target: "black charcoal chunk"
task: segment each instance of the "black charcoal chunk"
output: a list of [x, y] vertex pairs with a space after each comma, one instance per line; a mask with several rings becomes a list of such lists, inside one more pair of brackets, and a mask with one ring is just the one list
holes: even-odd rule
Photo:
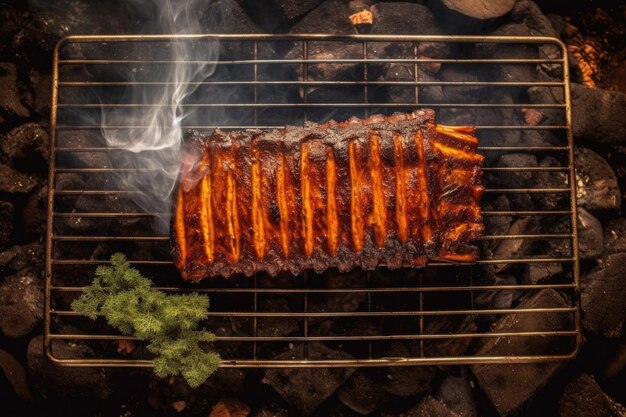
[[16, 65], [10, 63], [0, 63], [0, 122], [4, 121], [13, 120], [14, 118], [23, 119], [30, 117], [30, 110], [22, 103], [21, 96], [17, 83], [18, 82]]
[[337, 393], [340, 400], [344, 405], [360, 414], [367, 415], [379, 409], [391, 397], [387, 392], [383, 390], [381, 384], [371, 376], [372, 372], [367, 370], [359, 370], [353, 374], [347, 382], [338, 389]]
[[[563, 365], [556, 363], [542, 363], [520, 364], [507, 363], [509, 364], [489, 364], [472, 366], [472, 370], [479, 384], [500, 415], [507, 416], [519, 411], [533, 399], [547, 384]], [[528, 354], [546, 354], [568, 353], [563, 338], [555, 337], [511, 337], [489, 338], [479, 346], [476, 355], [505, 356]], [[572, 328], [572, 318], [569, 314], [555, 313], [530, 314], [518, 313], [506, 315], [496, 322], [491, 331], [496, 332], [513, 332], [554, 331]], [[554, 308], [568, 307], [568, 303], [559, 293], [552, 289], [539, 292], [522, 301], [516, 308], [523, 309]]]
[[626, 317], [626, 304], [624, 300], [626, 296], [626, 282], [624, 278], [626, 274], [626, 253], [616, 253], [607, 256], [600, 260], [598, 268], [591, 272], [580, 277], [582, 290], [581, 295], [582, 324], [588, 331], [608, 337], [619, 337], [622, 331], [624, 321]]
[[583, 208], [578, 208], [578, 225], [579, 247], [579, 254], [582, 259], [589, 259], [594, 258], [602, 254], [604, 245], [602, 226], [599, 220]]
[[575, 137], [600, 143], [621, 144], [626, 143], [626, 120], [623, 116], [626, 112], [626, 94], [620, 92], [605, 90], [597, 88], [588, 88], [578, 84], [571, 83], [572, 118], [573, 128]]
[[33, 331], [43, 318], [43, 288], [41, 280], [32, 272], [21, 272], [14, 275], [8, 276], [0, 286], [0, 329], [5, 336], [12, 338], [20, 338]]
[[[304, 415], [310, 415], [342, 385], [343, 385], [354, 372], [355, 368], [323, 368], [319, 369], [301, 368], [278, 368], [266, 370], [263, 382], [270, 385], [282, 396], [285, 401]], [[331, 349], [320, 343], [308, 343], [308, 358], [316, 360], [327, 360], [331, 359], [348, 360], [353, 359], [351, 355], [344, 352]], [[275, 357], [274, 360], [304, 360], [304, 345], [299, 344]]]
[[[32, 339], [28, 346], [27, 358], [30, 377], [35, 387], [48, 398], [61, 399], [87, 397], [104, 399], [109, 397], [111, 392], [111, 384], [108, 376], [103, 368], [82, 368], [58, 366], [51, 362], [44, 351], [43, 336], [37, 336]], [[71, 343], [64, 341], [55, 341], [52, 348], [55, 358], [89, 358], [94, 356], [93, 352], [85, 345], [81, 343]]]
[[242, 6], [255, 23], [264, 30], [271, 32], [282, 31], [287, 28], [323, 2], [325, 0], [301, 0], [297, 1], [289, 0], [276, 0], [269, 2], [261, 2], [257, 0], [240, 0]]
[[577, 202], [579, 206], [591, 211], [600, 210], [619, 210], [621, 206], [621, 194], [615, 173], [605, 159], [590, 149], [581, 147], [576, 149], [575, 163], [576, 167]]
[[445, 404], [439, 400], [431, 396], [428, 396], [423, 399], [414, 407], [406, 412], [401, 414], [401, 417], [460, 417], [461, 415], [452, 410]]
[[0, 192], [13, 193], [27, 193], [33, 190], [39, 182], [39, 180], [35, 175], [28, 173], [24, 173], [16, 170], [7, 165], [0, 164]]
[[525, 280], [532, 284], [539, 284], [545, 281], [549, 281], [562, 275], [563, 273], [563, 265], [560, 263], [531, 263], [526, 265]]
[[607, 254], [626, 252], [626, 218], [622, 217], [618, 217], [609, 221], [605, 224], [603, 229], [604, 251]]
[[8, 159], [11, 166], [30, 171], [39, 171], [45, 168], [45, 162], [48, 158], [48, 134], [41, 126], [35, 123], [27, 123], [16, 128], [10, 131], [0, 139], [0, 148], [2, 152]]
[[0, 248], [6, 247], [10, 242], [13, 235], [14, 227], [14, 206], [10, 202], [4, 201], [0, 201]]
[[[435, 367], [429, 366], [416, 366], [414, 367], [397, 367], [381, 368], [377, 375], [383, 386], [382, 389], [388, 393], [405, 398], [432, 390], [432, 382], [436, 375]], [[387, 356], [394, 357], [409, 357], [414, 356], [409, 349], [403, 342], [393, 342]]]
[[44, 249], [41, 242], [34, 242], [23, 245], [15, 245], [0, 253], [0, 273], [15, 273], [28, 270], [36, 273], [43, 269]]
[[594, 417], [598, 416], [613, 417], [620, 417], [626, 415], [626, 408], [604, 393], [593, 377], [587, 374], [583, 374], [567, 384], [559, 401], [558, 405], [559, 417]]
[[442, 382], [437, 393], [437, 398], [441, 400], [447, 407], [462, 417], [477, 417], [478, 414], [471, 384], [464, 372], [462, 376], [456, 376], [451, 374], [446, 377]]

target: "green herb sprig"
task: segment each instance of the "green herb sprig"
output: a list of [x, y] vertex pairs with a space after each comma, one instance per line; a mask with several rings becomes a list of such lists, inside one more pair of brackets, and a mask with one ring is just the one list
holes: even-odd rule
[[198, 387], [218, 368], [220, 361], [219, 355], [212, 351], [205, 351], [203, 344], [214, 341], [215, 335], [205, 330], [199, 330], [199, 323], [208, 316], [209, 297], [197, 294], [183, 295], [170, 295], [154, 289], [150, 280], [141, 275], [139, 271], [130, 266], [123, 254], [117, 253], [111, 257], [111, 266], [98, 266], [93, 283], [85, 288], [81, 296], [71, 304], [73, 310], [94, 320], [100, 315], [104, 316], [109, 324], [123, 333], [148, 342], [147, 349], [156, 355], [154, 362], [154, 373], [161, 377], [181, 374], [192, 388]]

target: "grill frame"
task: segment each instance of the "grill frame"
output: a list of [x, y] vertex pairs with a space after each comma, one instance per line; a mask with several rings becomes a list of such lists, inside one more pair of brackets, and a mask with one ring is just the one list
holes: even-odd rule
[[[416, 42], [550, 44], [559, 48], [561, 59], [502, 59], [500, 63], [559, 64], [562, 68], [562, 82], [523, 82], [527, 85], [562, 87], [565, 101], [556, 105], [523, 105], [528, 108], [563, 108], [566, 123], [562, 126], [543, 126], [539, 128], [564, 130], [568, 146], [540, 147], [527, 147], [523, 149], [567, 152], [567, 167], [546, 167], [524, 168], [529, 171], [543, 172], [562, 171], [568, 175], [568, 188], [540, 189], [530, 188], [508, 189], [487, 189], [487, 193], [505, 192], [510, 193], [558, 192], [569, 194], [570, 209], [551, 212], [571, 217], [571, 233], [530, 235], [526, 234], [489, 236], [483, 239], [536, 239], [563, 238], [571, 240], [571, 258], [556, 258], [480, 259], [475, 263], [479, 265], [499, 264], [565, 262], [572, 263], [572, 282], [565, 284], [478, 285], [429, 287], [420, 285], [407, 289], [419, 293], [421, 307], [423, 294], [432, 291], [465, 291], [473, 293], [478, 290], [536, 290], [549, 288], [571, 290], [574, 305], [560, 310], [539, 308], [524, 312], [517, 309], [467, 309], [466, 314], [487, 314], [564, 312], [573, 314], [573, 329], [554, 332], [541, 331], [524, 333], [463, 333], [427, 335], [420, 331], [419, 340], [500, 337], [569, 336], [575, 340], [571, 353], [550, 355], [480, 356], [454, 356], [430, 357], [422, 356], [388, 357], [344, 360], [336, 359], [316, 359], [272, 360], [251, 358], [223, 361], [221, 367], [267, 368], [272, 367], [337, 367], [360, 366], [455, 365], [467, 364], [542, 362], [568, 360], [576, 355], [582, 342], [579, 305], [579, 265], [576, 198], [568, 55], [565, 45], [559, 39], [542, 37], [427, 36], [419, 35], [341, 35], [309, 34], [305, 35], [135, 35], [69, 36], [61, 40], [54, 49], [53, 64], [50, 133], [50, 162], [48, 188], [48, 211], [46, 241], [44, 328], [44, 348], [49, 359], [58, 365], [86, 367], [152, 367], [152, 360], [141, 358], [61, 358], [54, 355], [53, 346], [55, 340], [71, 340], [112, 341], [131, 338], [115, 335], [77, 334], [59, 334], [52, 330], [54, 317], [71, 316], [71, 312], [56, 310], [52, 307], [53, 292], [78, 292], [81, 288], [54, 285], [54, 265], [70, 265], [81, 266], [105, 264], [104, 260], [64, 260], [55, 258], [54, 242], [73, 241], [78, 242], [143, 240], [166, 241], [170, 237], [102, 236], [57, 236], [54, 232], [55, 218], [76, 217], [76, 213], [55, 213], [55, 196], [129, 194], [120, 190], [57, 190], [55, 183], [58, 173], [99, 173], [120, 171], [114, 168], [56, 168], [56, 156], [63, 152], [112, 152], [106, 148], [63, 148], [56, 145], [57, 133], [61, 128], [57, 122], [59, 109], [71, 107], [58, 102], [60, 87], [72, 85], [60, 80], [59, 65], [82, 64], [80, 60], [64, 62], [60, 57], [61, 48], [71, 43], [110, 42], [145, 42], [200, 39], [233, 40], [255, 42], [255, 55], [259, 41], [288, 40], [306, 43], [316, 41], [349, 41], [362, 42], [366, 51], [368, 42], [395, 41]], [[307, 335], [308, 319], [316, 316], [314, 312], [297, 313], [271, 313], [277, 317], [300, 316], [305, 320], [304, 337], [279, 337], [280, 341], [305, 342], [305, 354], [308, 342], [328, 340]], [[77, 213], [82, 217], [148, 217], [159, 213]], [[272, 290], [257, 287], [255, 278], [254, 289], [231, 288], [233, 292], [253, 292], [255, 299], [254, 323], [256, 328], [256, 318], [265, 316], [256, 311], [256, 295]], [[529, 211], [510, 210], [497, 212], [484, 212], [484, 215], [539, 215], [545, 213], [541, 210]], [[137, 265], [170, 265], [172, 262], [147, 259], [133, 262]], [[414, 57], [407, 63], [421, 63], [446, 62], [446, 59], [422, 59]], [[484, 151], [513, 151], [519, 147], [486, 147], [478, 149]], [[422, 105], [429, 108], [464, 107], [450, 103]], [[372, 63], [387, 61], [365, 58], [340, 62]], [[459, 310], [433, 311], [433, 315], [459, 314]], [[423, 320], [429, 313], [421, 310], [409, 312]], [[280, 289], [272, 289], [278, 293], [301, 292], [301, 289]], [[506, 128], [502, 126], [479, 126], [479, 130], [492, 130]], [[389, 288], [370, 288], [366, 293], [387, 292]], [[480, 84], [475, 82], [459, 82], [446, 84], [463, 86]], [[262, 337], [252, 336], [255, 355], [257, 342], [263, 341]], [[161, 288], [174, 292], [189, 291], [177, 287]], [[507, 168], [486, 167], [485, 171], [506, 171]], [[305, 51], [302, 67], [318, 61], [307, 60]], [[429, 267], [449, 266], [449, 264], [430, 262]], [[409, 81], [408, 86], [428, 85], [423, 82]], [[511, 129], [533, 129], [532, 126], [512, 126]], [[200, 288], [195, 292], [215, 292], [210, 289]], [[190, 126], [189, 128], [211, 128], [219, 126]], [[255, 58], [255, 83], [256, 79], [256, 65], [264, 62]], [[391, 335], [390, 340], [401, 339], [401, 335]], [[347, 290], [329, 289], [326, 292], [344, 292]], [[255, 108], [267, 107], [266, 103], [251, 106]], [[480, 60], [466, 59], [462, 62], [475, 63]], [[305, 300], [315, 290], [305, 291]], [[367, 80], [364, 89], [376, 82]], [[247, 338], [225, 337], [230, 341]], [[340, 317], [336, 312], [322, 315]], [[392, 312], [383, 311], [381, 315], [389, 316]], [[234, 128], [243, 128], [252, 126], [228, 126]], [[305, 80], [300, 85], [314, 84]], [[493, 82], [487, 82], [489, 86], [499, 85]], [[523, 107], [517, 103], [509, 107]], [[488, 105], [474, 107], [494, 108]], [[437, 85], [447, 83], [436, 81]], [[502, 86], [517, 84], [513, 82]], [[80, 126], [76, 130], [88, 127]], [[355, 292], [359, 289], [347, 289]]]

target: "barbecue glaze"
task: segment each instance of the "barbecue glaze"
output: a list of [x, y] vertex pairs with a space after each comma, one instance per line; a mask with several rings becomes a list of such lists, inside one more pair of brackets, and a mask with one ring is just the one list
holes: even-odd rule
[[263, 270], [273, 275], [286, 269], [296, 274], [307, 268], [322, 271], [333, 266], [344, 272], [355, 267], [370, 269], [377, 267], [424, 266], [429, 259], [468, 262], [475, 260], [477, 249], [470, 243], [484, 230], [479, 202], [484, 189], [480, 183], [483, 157], [476, 153], [478, 142], [473, 127], [452, 127], [437, 125], [432, 110], [404, 114], [398, 113], [388, 117], [378, 115], [363, 119], [354, 118], [342, 123], [333, 122], [270, 130], [216, 131], [208, 136], [193, 132], [184, 145], [182, 173], [174, 204], [172, 227], [173, 257], [185, 280], [199, 280], [209, 276], [229, 276], [236, 273], [252, 274]]

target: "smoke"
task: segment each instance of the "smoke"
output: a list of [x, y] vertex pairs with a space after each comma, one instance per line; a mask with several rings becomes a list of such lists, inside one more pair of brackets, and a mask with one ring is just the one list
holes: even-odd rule
[[[164, 58], [175, 63], [163, 65], [145, 64], [145, 68], [121, 71], [117, 75], [126, 81], [137, 83], [128, 86], [122, 94], [122, 102], [140, 104], [135, 107], [103, 107], [101, 115], [102, 133], [109, 148], [122, 148], [130, 152], [121, 153], [113, 162], [116, 166], [125, 168], [125, 173], [117, 175], [116, 184], [120, 189], [137, 190], [145, 193], [132, 194], [133, 201], [146, 212], [157, 213], [155, 225], [156, 230], [163, 232], [168, 230], [172, 197], [180, 171], [184, 122], [192, 117], [192, 107], [184, 107], [185, 100], [215, 71], [215, 65], [202, 62], [217, 60], [219, 52], [217, 41], [204, 39], [181, 39], [161, 44], [138, 42], [133, 44], [136, 50], [131, 53], [141, 57], [153, 55], [149, 48], [158, 49], [159, 60]], [[146, 24], [140, 30], [144, 32], [166, 34], [199, 34], [207, 31], [207, 26], [211, 26], [211, 16], [206, 14], [212, 0], [126, 0], [125, 5], [141, 17]], [[119, 126], [129, 127], [120, 130]], [[150, 82], [144, 83], [148, 77]]]

